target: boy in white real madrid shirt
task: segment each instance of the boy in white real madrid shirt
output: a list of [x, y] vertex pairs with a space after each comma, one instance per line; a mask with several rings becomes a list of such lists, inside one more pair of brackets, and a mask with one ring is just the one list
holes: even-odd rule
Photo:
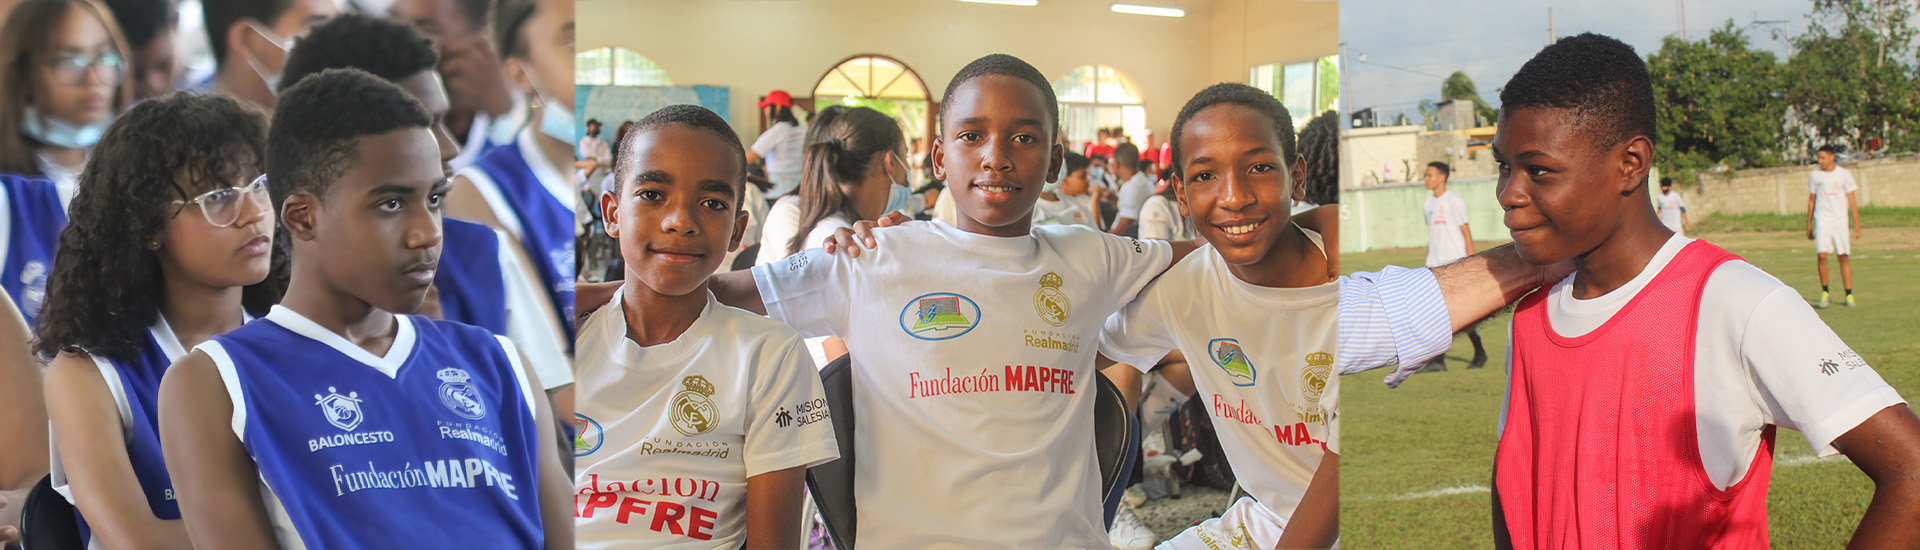
[[1304, 178], [1305, 164], [1297, 157], [1288, 110], [1271, 95], [1243, 84], [1217, 84], [1195, 95], [1178, 114], [1172, 132], [1175, 183], [1181, 206], [1207, 244], [1176, 264], [1143, 291], [1138, 299], [1108, 319], [1099, 344], [1102, 356], [1148, 370], [1173, 348], [1189, 357], [1191, 375], [1237, 480], [1249, 492], [1218, 518], [1204, 521], [1159, 546], [1164, 549], [1275, 548], [1328, 548], [1337, 541], [1337, 377], [1333, 375], [1338, 293], [1319, 235], [1289, 222], [1290, 186]]
[[717, 115], [699, 106], [677, 105], [649, 114], [629, 131], [615, 174], [618, 185], [600, 198], [607, 233], [620, 241], [627, 274], [610, 307], [600, 308], [583, 322], [577, 347], [576, 534], [580, 548], [798, 548], [799, 539], [805, 468], [839, 458], [820, 379], [797, 332], [779, 322], [718, 303], [706, 285], [728, 251], [737, 248], [748, 217], [741, 207], [745, 173], [744, 151], [730, 126]]

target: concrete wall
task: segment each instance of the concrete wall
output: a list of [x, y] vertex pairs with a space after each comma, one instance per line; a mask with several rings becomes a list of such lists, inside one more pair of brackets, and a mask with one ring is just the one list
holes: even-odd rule
[[[1713, 213], [1750, 213], [1805, 214], [1807, 205], [1807, 177], [1816, 166], [1808, 165], [1700, 175], [1701, 185], [1681, 191], [1688, 205], [1689, 216], [1698, 221]], [[1840, 163], [1854, 175], [1860, 187], [1856, 196], [1861, 206], [1920, 206], [1920, 158], [1904, 157], [1869, 160], [1855, 163]]]
[[1341, 173], [1341, 186], [1343, 190], [1384, 185], [1416, 179], [1421, 167], [1428, 161], [1419, 160], [1418, 142], [1424, 131], [1418, 126], [1392, 126], [1388, 127], [1353, 129], [1345, 132], [1340, 136]]
[[[1424, 201], [1433, 195], [1420, 183], [1405, 183], [1345, 191], [1341, 194], [1341, 231], [1340, 248], [1343, 253], [1393, 248], [1426, 247], [1429, 237], [1423, 210]], [[1492, 178], [1453, 179], [1447, 187], [1467, 201], [1469, 216], [1469, 227], [1476, 242], [1510, 240], [1495, 193], [1496, 179]]]
[[1300, 0], [1188, 0], [1179, 3], [1188, 14], [1180, 19], [1112, 13], [1109, 0], [1049, 0], [1032, 7], [989, 5], [943, 0], [577, 0], [578, 49], [619, 46], [637, 51], [659, 63], [676, 85], [715, 85], [731, 87], [731, 123], [748, 143], [758, 134], [757, 100], [769, 90], [784, 89], [801, 96], [809, 96], [820, 77], [845, 58], [862, 54], [887, 55], [914, 69], [938, 102], [951, 76], [970, 60], [995, 52], [1016, 55], [1056, 80], [1078, 66], [1097, 64], [1113, 66], [1137, 83], [1147, 111], [1147, 125], [1160, 140], [1169, 135], [1176, 112], [1194, 93], [1216, 82], [1246, 82], [1251, 66], [1270, 63], [1296, 63], [1338, 53], [1338, 3]]

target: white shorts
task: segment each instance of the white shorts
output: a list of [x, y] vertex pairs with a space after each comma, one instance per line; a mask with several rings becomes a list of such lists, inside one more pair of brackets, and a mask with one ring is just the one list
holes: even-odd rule
[[1850, 255], [1850, 231], [1845, 220], [1832, 221], [1816, 220], [1814, 226], [1814, 239], [1816, 246], [1816, 252], [1823, 254], [1831, 253], [1839, 255]]
[[1185, 530], [1173, 538], [1157, 546], [1155, 550], [1217, 550], [1221, 549], [1262, 550], [1274, 548], [1279, 542], [1287, 521], [1250, 497], [1241, 497], [1219, 517], [1206, 520]]

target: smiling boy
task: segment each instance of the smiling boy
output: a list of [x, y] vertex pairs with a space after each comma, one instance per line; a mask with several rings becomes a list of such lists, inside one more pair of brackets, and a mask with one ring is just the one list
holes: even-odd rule
[[1521, 259], [1538, 266], [1572, 259], [1574, 274], [1522, 301], [1513, 319], [1507, 395], [1494, 473], [1494, 525], [1497, 545], [1521, 548], [1763, 548], [1768, 545], [1767, 496], [1776, 427], [1796, 428], [1821, 457], [1843, 452], [1877, 487], [1852, 543], [1857, 548], [1915, 547], [1920, 538], [1920, 423], [1901, 398], [1788, 287], [1765, 272], [1712, 244], [1675, 235], [1660, 222], [1649, 196], [1646, 174], [1653, 164], [1655, 105], [1646, 65], [1630, 46], [1608, 37], [1584, 33], [1546, 47], [1505, 85], [1493, 151], [1499, 167], [1499, 199]]

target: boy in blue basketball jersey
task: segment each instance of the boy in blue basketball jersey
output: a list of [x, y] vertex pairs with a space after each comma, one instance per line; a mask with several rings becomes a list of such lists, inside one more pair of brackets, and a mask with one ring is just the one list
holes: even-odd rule
[[199, 346], [170, 370], [161, 385], [161, 434], [170, 476], [184, 490], [178, 497], [189, 535], [200, 548], [326, 547], [331, 548], [571, 548], [567, 482], [555, 445], [550, 411], [533, 372], [508, 340], [470, 326], [393, 313], [417, 310], [432, 282], [441, 244], [439, 206], [447, 188], [426, 112], [403, 89], [358, 70], [331, 70], [310, 77], [281, 95], [268, 136], [269, 187], [292, 246], [292, 274], [285, 297], [266, 317]]

